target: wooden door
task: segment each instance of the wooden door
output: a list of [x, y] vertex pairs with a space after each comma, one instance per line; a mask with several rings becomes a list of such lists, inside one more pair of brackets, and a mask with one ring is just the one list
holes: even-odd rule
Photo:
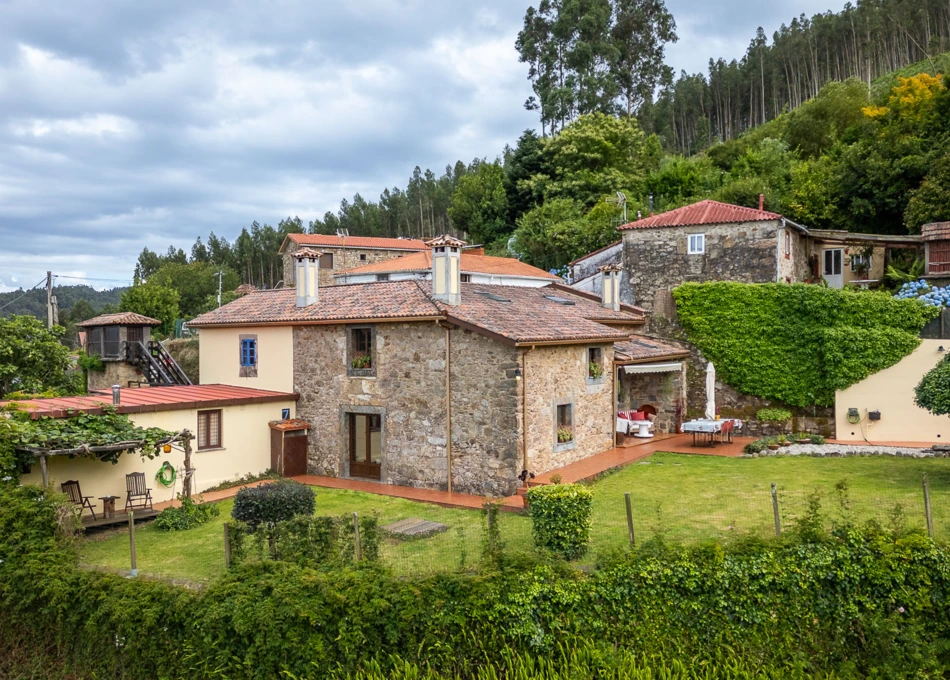
[[271, 461], [270, 466], [273, 471], [279, 474], [281, 474], [283, 434], [281, 431], [275, 429], [271, 429]]
[[287, 477], [302, 475], [307, 474], [307, 461], [308, 439], [306, 430], [284, 432], [283, 453], [283, 467], [282, 476]]
[[381, 416], [377, 414], [361, 414], [349, 413], [348, 418], [350, 475], [375, 479], [381, 479]]

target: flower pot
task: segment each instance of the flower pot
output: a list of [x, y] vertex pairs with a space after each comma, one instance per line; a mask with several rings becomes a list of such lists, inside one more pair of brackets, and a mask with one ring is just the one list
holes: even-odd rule
[[810, 444], [812, 440], [805, 438], [801, 438], [796, 440], [796, 443], [801, 444]]
[[522, 498], [523, 507], [526, 508], [529, 506], [529, 501], [526, 493], [528, 489], [524, 487], [520, 487], [516, 490], [516, 494]]
[[770, 450], [775, 451], [779, 449], [781, 445], [777, 444], [769, 444], [768, 447]]

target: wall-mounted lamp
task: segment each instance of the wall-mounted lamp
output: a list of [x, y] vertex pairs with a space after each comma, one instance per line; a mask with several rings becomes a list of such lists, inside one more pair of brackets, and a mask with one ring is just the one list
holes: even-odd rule
[[165, 444], [163, 447], [163, 452], [167, 454], [171, 452], [172, 448], [171, 444]]
[[514, 378], [517, 380], [521, 380], [523, 376], [521, 369], [520, 368], [515, 368], [514, 373]]

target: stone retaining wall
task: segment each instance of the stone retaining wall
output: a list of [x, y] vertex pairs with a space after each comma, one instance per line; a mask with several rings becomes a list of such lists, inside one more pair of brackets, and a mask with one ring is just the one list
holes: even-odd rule
[[880, 446], [868, 444], [826, 444], [822, 445], [808, 444], [793, 444], [774, 451], [769, 449], [756, 453], [742, 455], [746, 457], [793, 456], [836, 457], [884, 455], [890, 456], [916, 458], [948, 458], [948, 451], [921, 448], [886, 446]]

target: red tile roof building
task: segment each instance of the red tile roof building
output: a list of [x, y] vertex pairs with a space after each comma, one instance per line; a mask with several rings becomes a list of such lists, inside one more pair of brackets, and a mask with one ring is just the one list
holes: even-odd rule
[[105, 326], [148, 326], [153, 327], [161, 325], [162, 321], [132, 312], [121, 312], [110, 314], [100, 315], [77, 324], [77, 327], [87, 328]]
[[[535, 279], [545, 281], [560, 281], [560, 278], [548, 272], [513, 258], [490, 256], [484, 255], [483, 251], [477, 253], [464, 250], [461, 253], [461, 275], [481, 274], [492, 277]], [[360, 282], [365, 277], [380, 274], [413, 273], [430, 274], [432, 265], [432, 257], [430, 249], [401, 257], [341, 271], [334, 275], [337, 280], [343, 282]]]
[[704, 200], [699, 202], [673, 210], [643, 218], [619, 227], [620, 231], [636, 229], [708, 225], [777, 220], [783, 219], [781, 215], [774, 213], [720, 202], [712, 200]]

